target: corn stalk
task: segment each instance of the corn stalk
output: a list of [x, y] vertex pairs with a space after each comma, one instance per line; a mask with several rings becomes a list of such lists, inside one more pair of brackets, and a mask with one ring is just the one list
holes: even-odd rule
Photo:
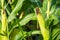
[[47, 7], [47, 12], [46, 10], [47, 15], [47, 19], [48, 17], [49, 19], [50, 11], [51, 0], [48, 0]]

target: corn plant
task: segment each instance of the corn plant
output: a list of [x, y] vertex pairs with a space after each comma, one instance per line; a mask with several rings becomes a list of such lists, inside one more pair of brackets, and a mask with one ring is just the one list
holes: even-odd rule
[[0, 0], [0, 40], [60, 40], [60, 0]]

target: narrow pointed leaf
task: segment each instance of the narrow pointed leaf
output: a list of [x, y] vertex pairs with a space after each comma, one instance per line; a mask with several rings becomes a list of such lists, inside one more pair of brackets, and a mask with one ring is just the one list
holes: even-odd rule
[[24, 0], [18, 0], [18, 1], [14, 9], [11, 13], [8, 18], [8, 22], [11, 22], [15, 17], [18, 12], [21, 8], [23, 4]]

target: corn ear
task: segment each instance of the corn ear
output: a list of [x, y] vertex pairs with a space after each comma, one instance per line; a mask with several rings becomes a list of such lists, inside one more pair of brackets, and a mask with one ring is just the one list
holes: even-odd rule
[[39, 8], [37, 7], [36, 9], [37, 17], [39, 24], [41, 31], [42, 35], [44, 39], [45, 40], [49, 40], [49, 31], [45, 28], [45, 24], [42, 14], [41, 16], [41, 12], [39, 12]]
[[[1, 4], [2, 8], [1, 13], [2, 19], [1, 20], [2, 22], [1, 33], [5, 35], [6, 32], [7, 34], [6, 28], [7, 30], [7, 21], [6, 14], [4, 8], [4, 1], [6, 0], [1, 0]], [[1, 36], [1, 39], [0, 40], [8, 40], [7, 36]]]
[[[7, 28], [7, 20], [5, 11], [2, 9], [1, 13], [2, 17], [2, 21], [1, 19], [2, 23], [1, 33], [3, 34], [8, 32], [6, 30]], [[1, 40], [8, 40], [7, 36], [3, 36], [2, 35]]]

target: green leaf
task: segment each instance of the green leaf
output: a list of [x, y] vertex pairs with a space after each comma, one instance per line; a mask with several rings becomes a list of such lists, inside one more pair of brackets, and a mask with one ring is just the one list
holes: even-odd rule
[[35, 13], [31, 20], [37, 20], [36, 15]]
[[36, 20], [32, 18], [36, 18], [34, 16], [36, 15], [33, 13], [29, 13], [31, 14], [26, 15], [22, 20], [18, 19], [12, 24], [13, 26], [9, 33], [10, 34], [16, 26], [18, 26], [19, 23], [20, 25], [21, 26], [25, 25], [31, 20]]
[[24, 30], [24, 32], [20, 31], [15, 37], [14, 39], [17, 40], [22, 39], [22, 35], [24, 37], [26, 33]]
[[18, 23], [22, 26], [26, 24], [33, 18], [34, 14], [35, 13], [32, 13], [27, 15]]
[[20, 38], [20, 40], [24, 38], [25, 37], [37, 34], [41, 34], [40, 30], [36, 30], [36, 31], [24, 32], [26, 31], [21, 31], [15, 36], [15, 40], [19, 40]]
[[51, 11], [49, 12], [54, 13], [56, 9], [56, 5], [54, 5], [51, 7]]
[[56, 15], [60, 16], [60, 8], [57, 8], [55, 14], [58, 14]]
[[55, 3], [60, 4], [60, 0], [56, 0], [58, 1]]
[[51, 3], [51, 13], [54, 13], [56, 9], [56, 0], [52, 0]]
[[53, 23], [53, 25], [55, 25], [59, 23], [59, 21], [58, 16], [54, 15], [51, 15], [50, 20], [54, 20]]
[[29, 36], [37, 34], [41, 34], [41, 31], [39, 30], [35, 30], [37, 31], [32, 31], [28, 32], [28, 35], [26, 36]]
[[56, 39], [57, 40], [59, 40], [60, 38], [60, 34], [59, 34]]
[[52, 30], [52, 38], [53, 36], [52, 40], [53, 39], [59, 34], [60, 30], [60, 28], [56, 28]]
[[8, 14], [9, 16], [10, 14], [10, 12], [7, 7], [6, 10]]
[[14, 9], [11, 13], [8, 18], [8, 22], [11, 22], [15, 17], [18, 12], [21, 8], [23, 4], [24, 0], [18, 0], [18, 1]]
[[42, 6], [43, 12], [46, 12], [47, 8], [47, 4], [48, 0], [44, 0], [43, 3], [43, 8]]
[[3, 5], [1, 5], [3, 9], [4, 5], [4, 1], [6, 0], [1, 0], [1, 4]]

